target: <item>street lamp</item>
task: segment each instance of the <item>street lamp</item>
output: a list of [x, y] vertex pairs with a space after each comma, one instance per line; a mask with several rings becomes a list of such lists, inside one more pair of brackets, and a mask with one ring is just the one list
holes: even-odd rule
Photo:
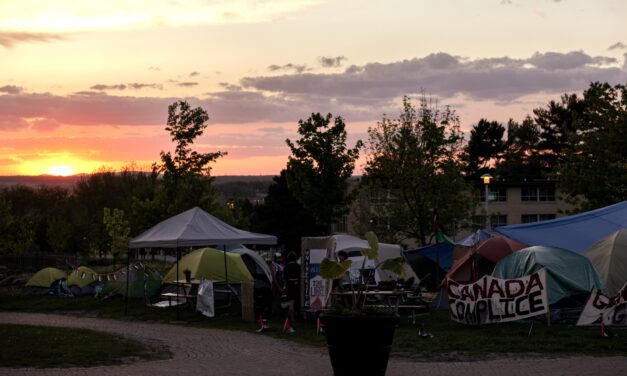
[[486, 223], [486, 229], [489, 230], [490, 228], [490, 217], [488, 212], [489, 194], [489, 187], [490, 181], [493, 177], [489, 174], [487, 173], [480, 176], [483, 181], [485, 188], [485, 201]]

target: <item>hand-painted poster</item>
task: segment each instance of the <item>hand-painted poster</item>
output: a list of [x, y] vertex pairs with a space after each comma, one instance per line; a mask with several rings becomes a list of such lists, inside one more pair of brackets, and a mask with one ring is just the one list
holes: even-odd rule
[[546, 270], [542, 269], [528, 276], [514, 279], [498, 279], [487, 275], [472, 284], [461, 284], [451, 279], [447, 280], [449, 311], [452, 320], [465, 324], [476, 325], [514, 321], [547, 313], [549, 309], [546, 278]]
[[306, 309], [316, 311], [326, 307], [326, 302], [329, 282], [320, 276], [320, 265], [322, 261], [327, 255], [327, 249], [310, 249], [305, 251], [303, 259], [304, 285], [304, 298], [303, 305]]
[[595, 288], [592, 292], [577, 322], [577, 326], [592, 325], [599, 325], [602, 323], [607, 326], [623, 326], [627, 325], [627, 282], [618, 292], [617, 294], [611, 297], [606, 296]]

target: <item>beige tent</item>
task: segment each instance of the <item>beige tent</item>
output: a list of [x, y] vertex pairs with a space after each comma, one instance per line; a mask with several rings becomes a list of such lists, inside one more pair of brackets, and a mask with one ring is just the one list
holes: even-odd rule
[[605, 238], [602, 239], [586, 250], [583, 255], [589, 259], [597, 271], [604, 283], [610, 296], [615, 295], [627, 281], [627, 229], [623, 228]]

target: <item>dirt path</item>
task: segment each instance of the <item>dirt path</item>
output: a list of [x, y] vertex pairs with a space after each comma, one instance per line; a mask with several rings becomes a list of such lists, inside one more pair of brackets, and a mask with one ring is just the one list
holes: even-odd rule
[[[326, 350], [309, 347], [257, 334], [223, 330], [194, 328], [173, 325], [105, 320], [93, 318], [56, 315], [0, 312], [0, 322], [86, 328], [113, 333], [146, 342], [165, 344], [174, 355], [170, 360], [140, 361], [132, 364], [86, 368], [43, 369], [22, 368], [18, 369], [0, 368], [0, 375], [57, 375], [61, 376], [84, 375], [94, 376], [103, 375], [144, 375], [148, 376], [169, 375], [253, 375], [258, 376], [269, 375], [333, 375]], [[614, 357], [606, 358], [584, 357], [553, 359], [503, 359], [473, 362], [416, 362], [403, 358], [391, 357], [387, 376], [404, 375], [465, 375], [506, 375], [510, 376], [549, 375], [618, 375], [627, 370], [627, 357]]]

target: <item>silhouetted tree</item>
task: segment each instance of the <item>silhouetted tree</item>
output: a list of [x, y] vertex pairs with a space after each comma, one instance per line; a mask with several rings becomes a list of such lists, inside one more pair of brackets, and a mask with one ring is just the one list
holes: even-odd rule
[[346, 148], [346, 141], [347, 135], [343, 119], [339, 116], [334, 119], [330, 113], [324, 116], [319, 113], [314, 113], [306, 121], [300, 120], [298, 130], [300, 138], [294, 142], [287, 138], [286, 142], [292, 152], [288, 159], [286, 177], [289, 188], [292, 193], [308, 211], [312, 213], [318, 225], [326, 227], [330, 232], [331, 224], [347, 213], [352, 197], [348, 190], [348, 179], [353, 173], [355, 162], [358, 158], [362, 142], [358, 141], [354, 148]]
[[437, 208], [441, 223], [450, 228], [455, 220], [460, 221], [469, 217], [474, 204], [470, 191], [462, 175], [463, 165], [459, 158], [463, 140], [458, 118], [454, 111], [447, 107], [442, 110], [433, 105], [423, 96], [420, 100], [418, 110], [413, 106], [409, 98], [404, 98], [400, 116], [397, 120], [385, 118], [374, 127], [368, 130], [369, 136], [366, 173], [362, 180], [362, 189], [370, 189], [373, 208], [373, 221], [378, 222], [377, 234], [382, 234], [386, 232], [400, 240], [410, 238], [415, 239], [421, 244], [426, 244], [432, 231], [432, 213]]

